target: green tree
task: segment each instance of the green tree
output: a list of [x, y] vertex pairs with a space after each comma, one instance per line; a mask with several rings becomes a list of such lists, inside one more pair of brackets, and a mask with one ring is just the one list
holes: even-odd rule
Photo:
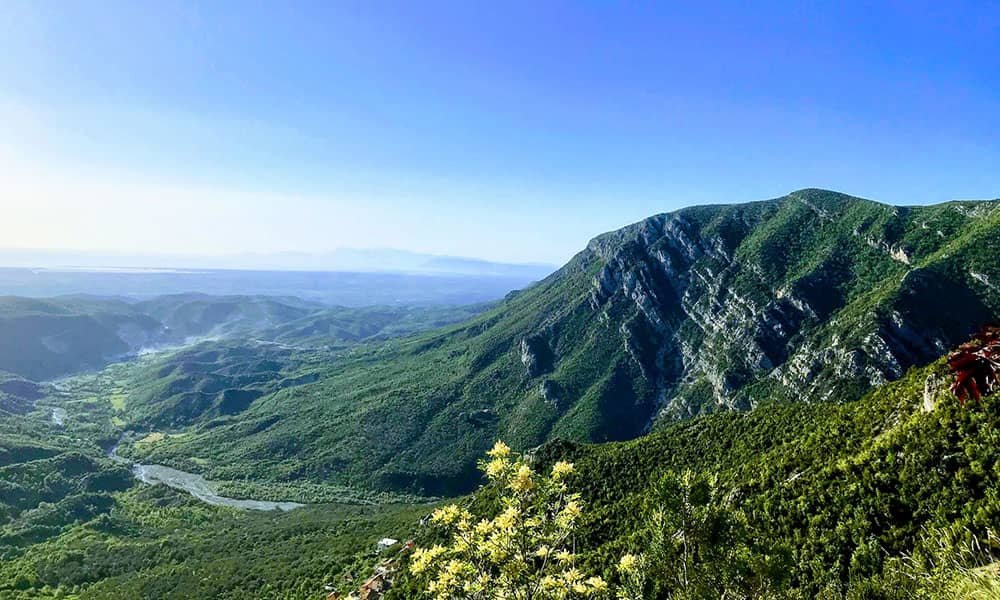
[[646, 507], [648, 546], [645, 575], [650, 580], [653, 596], [683, 599], [756, 598], [772, 597], [783, 586], [790, 560], [790, 553], [772, 550], [767, 553], [751, 546], [745, 514], [735, 506], [735, 499], [723, 492], [716, 476], [697, 475], [690, 470], [679, 476], [668, 472], [653, 486]]

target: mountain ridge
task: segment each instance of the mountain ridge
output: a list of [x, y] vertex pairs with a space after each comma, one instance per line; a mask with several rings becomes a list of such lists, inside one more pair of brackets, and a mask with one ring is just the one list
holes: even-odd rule
[[[1000, 201], [977, 201], [901, 208], [815, 188], [755, 203], [693, 207], [658, 215], [597, 237], [555, 273], [468, 322], [375, 348], [354, 350], [311, 384], [255, 400], [239, 423], [194, 430], [193, 435], [149, 449], [152, 457], [227, 478], [226, 462], [248, 459], [272, 466], [252, 475], [265, 478], [302, 477], [440, 495], [468, 489], [475, 481], [475, 461], [498, 436], [524, 449], [554, 438], [593, 442], [632, 439], [664, 423], [718, 410], [749, 410], [765, 399], [818, 401], [852, 398], [884, 382], [899, 378], [910, 365], [929, 363], [1000, 311], [1000, 248], [989, 242], [1000, 237]], [[275, 446], [295, 447], [297, 453], [275, 458]], [[197, 455], [201, 466], [182, 461]]]

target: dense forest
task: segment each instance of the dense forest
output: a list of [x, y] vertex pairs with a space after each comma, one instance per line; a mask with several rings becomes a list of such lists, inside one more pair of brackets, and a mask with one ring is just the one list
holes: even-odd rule
[[[648, 556], [646, 596], [682, 598], [993, 598], [1000, 590], [1000, 543], [995, 526], [1000, 522], [1000, 395], [990, 395], [963, 406], [948, 386], [953, 377], [942, 359], [852, 402], [809, 404], [771, 403], [746, 414], [719, 414], [673, 425], [632, 443], [590, 445], [554, 441], [535, 452], [532, 462], [543, 472], [561, 460], [574, 464], [572, 487], [579, 491], [585, 511], [575, 535], [580, 569], [602, 575], [608, 582], [624, 583], [615, 568], [624, 554]], [[479, 515], [495, 515], [504, 490], [490, 484], [464, 503]], [[402, 581], [388, 597], [417, 597], [425, 582], [403, 570]], [[417, 537], [425, 543], [441, 541], [439, 528], [432, 528]], [[996, 389], [1000, 350], [994, 350], [992, 384], [981, 389]]]

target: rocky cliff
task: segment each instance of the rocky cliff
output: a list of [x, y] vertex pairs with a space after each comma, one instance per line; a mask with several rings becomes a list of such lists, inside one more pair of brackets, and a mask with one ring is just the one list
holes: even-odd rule
[[652, 389], [655, 411], [650, 420], [676, 418], [719, 409], [746, 409], [774, 397], [811, 401], [838, 398], [901, 376], [911, 365], [927, 363], [967, 336], [979, 323], [1000, 315], [1000, 296], [990, 282], [1000, 270], [1000, 203], [950, 203], [931, 207], [894, 207], [821, 190], [803, 190], [772, 201], [742, 205], [696, 208], [655, 216], [627, 228], [592, 240], [578, 262], [597, 261], [602, 265], [592, 280], [586, 304], [606, 322], [616, 313], [622, 347]]

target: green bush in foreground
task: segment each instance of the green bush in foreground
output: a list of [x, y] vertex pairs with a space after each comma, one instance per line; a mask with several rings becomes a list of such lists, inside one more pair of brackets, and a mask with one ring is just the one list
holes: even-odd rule
[[761, 547], [752, 543], [747, 527], [747, 518], [732, 495], [725, 493], [716, 476], [704, 476], [687, 469], [680, 476], [668, 470], [653, 486], [642, 513], [645, 529], [647, 565], [643, 572], [647, 597], [668, 597], [680, 599], [723, 598], [775, 598], [786, 586], [790, 565], [790, 552], [781, 547]]

